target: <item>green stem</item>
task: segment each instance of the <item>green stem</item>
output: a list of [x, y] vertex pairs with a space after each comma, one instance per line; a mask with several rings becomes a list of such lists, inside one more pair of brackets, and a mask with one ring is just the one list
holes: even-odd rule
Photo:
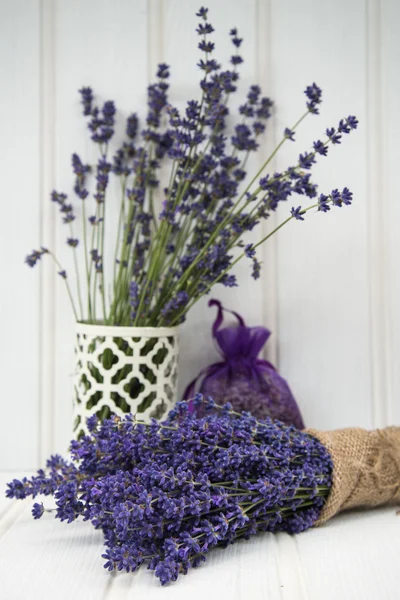
[[[91, 299], [92, 311], [92, 322], [96, 322], [96, 309], [95, 292], [92, 297], [91, 285], [92, 279], [93, 267], [94, 263], [91, 254], [90, 256], [90, 264], [88, 282], [88, 293]], [[92, 226], [91, 247], [91, 252], [94, 248], [94, 245], [96, 229], [97, 225], [93, 224]], [[96, 209], [96, 222], [98, 218], [98, 206]]]
[[114, 293], [115, 291], [116, 284], [117, 264], [118, 253], [119, 249], [121, 240], [121, 235], [123, 224], [125, 224], [125, 199], [127, 178], [125, 175], [121, 183], [121, 203], [119, 215], [117, 236], [115, 249], [114, 256], [113, 275], [114, 287]]
[[[149, 205], [150, 211], [153, 221], [154, 229], [156, 233], [158, 229], [157, 216], [155, 211], [154, 200], [154, 191], [153, 187], [150, 187], [149, 192]], [[149, 151], [149, 162], [150, 164], [153, 158], [153, 154], [152, 150], [153, 146], [151, 143]]]
[[131, 199], [129, 205], [127, 218], [125, 226], [125, 230], [123, 238], [123, 242], [121, 248], [120, 261], [114, 295], [114, 299], [110, 309], [110, 322], [116, 321], [115, 320], [116, 311], [118, 302], [117, 302], [119, 293], [118, 292], [123, 272], [125, 259], [129, 254], [129, 247], [128, 243], [129, 231], [130, 224], [133, 218], [135, 206], [133, 199]]
[[88, 320], [91, 321], [92, 319], [91, 295], [90, 292], [90, 278], [89, 261], [87, 245], [87, 235], [86, 212], [85, 201], [83, 198], [82, 203], [82, 208], [83, 230], [83, 237], [85, 260], [85, 265], [87, 285], [88, 305]]
[[[93, 301], [95, 316], [96, 314], [97, 295], [98, 293], [97, 285], [98, 271], [95, 264], [94, 266], [95, 270], [94, 274], [93, 283], [93, 297], [94, 299]], [[99, 221], [96, 226], [97, 228], [96, 244], [97, 248], [96, 248], [99, 253], [100, 249], [100, 227], [101, 223]], [[101, 207], [99, 202], [97, 209], [98, 214], [100, 220], [101, 214]]]
[[[81, 320], [83, 320], [84, 316], [82, 299], [81, 288], [80, 277], [79, 266], [77, 258], [77, 248], [73, 246], [72, 251], [73, 249], [73, 255], [74, 263], [76, 278], [77, 285], [78, 299], [81, 316]], [[70, 228], [71, 238], [74, 238], [74, 234], [73, 230], [72, 223], [70, 223]]]
[[[62, 278], [64, 279], [67, 291], [70, 301], [75, 318], [76, 321], [79, 322], [77, 311], [75, 305], [70, 287], [67, 278]], [[62, 266], [55, 255], [49, 250], [48, 251], [49, 255], [51, 256], [57, 267], [61, 272], [65, 270], [63, 268]]]
[[101, 268], [102, 266], [101, 275], [101, 295], [103, 312], [103, 316], [104, 324], [108, 324], [107, 323], [106, 302], [105, 281], [104, 244], [105, 246], [105, 197], [104, 197], [101, 214], [102, 214], [101, 231]]

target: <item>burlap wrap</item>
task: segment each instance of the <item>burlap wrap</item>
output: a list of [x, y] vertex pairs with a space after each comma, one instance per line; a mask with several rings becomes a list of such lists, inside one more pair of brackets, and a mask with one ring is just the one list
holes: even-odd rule
[[360, 428], [351, 428], [333, 431], [322, 432], [311, 429], [305, 430], [318, 439], [328, 450], [332, 457], [334, 465], [332, 489], [316, 525], [321, 525], [336, 514], [344, 510], [357, 507], [375, 507], [379, 505], [393, 503], [400, 503], [400, 427], [390, 427], [381, 430], [367, 431]]

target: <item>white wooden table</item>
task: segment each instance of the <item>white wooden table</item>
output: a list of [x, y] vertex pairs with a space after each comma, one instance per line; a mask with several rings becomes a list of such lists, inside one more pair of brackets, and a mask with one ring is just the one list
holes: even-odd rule
[[109, 573], [103, 568], [101, 532], [95, 531], [89, 523], [78, 522], [68, 525], [57, 520], [50, 514], [45, 514], [40, 521], [34, 521], [30, 513], [32, 501], [11, 501], [4, 498], [5, 483], [15, 477], [21, 477], [20, 473], [0, 473], [0, 600], [151, 600], [155, 599], [210, 600], [396, 600], [400, 599], [400, 518], [393, 507], [366, 512], [354, 512], [339, 516], [323, 527], [307, 531], [297, 536], [263, 534], [248, 541], [242, 541], [224, 550], [214, 550], [204, 565], [191, 571], [169, 587], [162, 588], [152, 573], [142, 568], [137, 574]]

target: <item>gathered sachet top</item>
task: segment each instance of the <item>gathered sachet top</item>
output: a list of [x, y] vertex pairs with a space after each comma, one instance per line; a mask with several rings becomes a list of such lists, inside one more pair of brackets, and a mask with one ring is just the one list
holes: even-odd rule
[[[240, 314], [224, 308], [220, 301], [213, 299], [207, 305], [217, 307], [217, 314], [212, 327], [212, 336], [223, 360], [205, 367], [187, 387], [184, 393], [184, 399], [191, 399], [197, 390], [205, 396], [210, 396], [220, 405], [230, 402], [236, 411], [248, 411], [258, 418], [270, 417], [279, 420], [288, 425], [292, 424], [301, 429], [304, 425], [299, 408], [287, 383], [272, 364], [259, 356], [271, 334], [269, 330], [262, 326], [248, 327]], [[222, 327], [225, 312], [235, 316], [236, 325]]]

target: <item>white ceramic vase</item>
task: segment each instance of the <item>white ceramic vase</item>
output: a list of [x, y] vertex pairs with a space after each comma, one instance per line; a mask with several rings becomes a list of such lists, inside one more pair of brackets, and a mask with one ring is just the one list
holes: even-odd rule
[[178, 328], [124, 327], [77, 323], [76, 330], [74, 396], [74, 431], [76, 436], [87, 432], [86, 419], [95, 413], [102, 420], [114, 414], [121, 416], [127, 413], [140, 414], [140, 420], [149, 421], [152, 417], [162, 418], [177, 400], [178, 365], [179, 345]]

